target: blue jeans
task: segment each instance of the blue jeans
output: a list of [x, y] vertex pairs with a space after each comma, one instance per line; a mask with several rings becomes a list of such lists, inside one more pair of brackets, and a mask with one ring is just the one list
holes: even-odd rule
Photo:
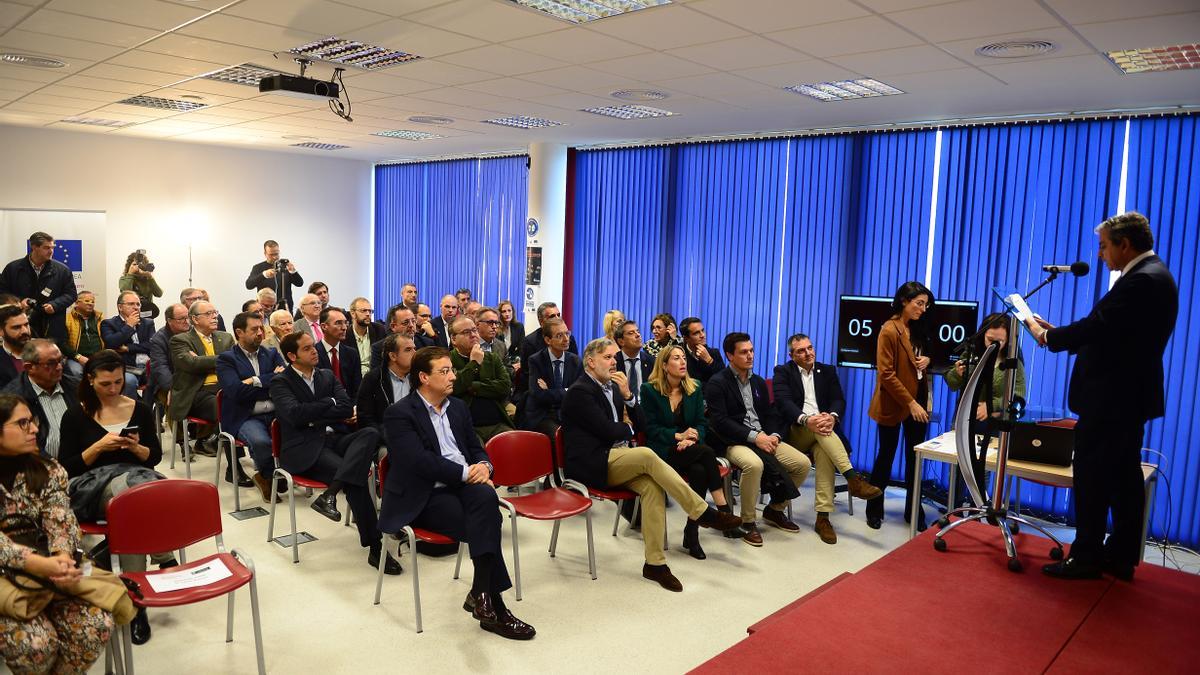
[[270, 477], [274, 469], [274, 463], [272, 455], [271, 439], [269, 431], [270, 425], [274, 418], [273, 414], [267, 413], [250, 417], [241, 425], [236, 438], [249, 446], [250, 454], [259, 473], [266, 478]]

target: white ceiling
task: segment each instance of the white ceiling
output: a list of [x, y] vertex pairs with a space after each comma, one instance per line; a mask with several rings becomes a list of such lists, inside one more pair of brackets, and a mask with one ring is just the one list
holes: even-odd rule
[[[342, 156], [374, 161], [519, 149], [537, 141], [579, 144], [910, 122], [968, 117], [1200, 104], [1200, 70], [1122, 75], [1101, 55], [1104, 51], [1200, 42], [1200, 2], [1189, 0], [677, 0], [674, 4], [577, 26], [498, 0], [0, 0], [0, 51], [59, 57], [70, 65], [53, 71], [0, 63], [0, 123]], [[327, 35], [350, 38], [423, 56], [417, 61], [370, 73], [350, 68], [344, 80], [353, 105], [353, 124], [336, 118], [323, 103], [260, 93], [254, 88], [195, 78], [223, 67], [250, 62], [294, 73], [298, 68], [281, 52]], [[907, 95], [824, 103], [782, 90], [784, 85], [871, 76], [906, 91]], [[620, 103], [609, 93], [625, 88], [665, 90], [671, 97], [656, 105], [678, 113], [676, 117], [623, 121], [581, 112], [581, 108]], [[1015, 38], [1047, 39], [1060, 47], [1049, 56], [991, 60], [973, 53], [982, 43]], [[181, 114], [114, 103], [138, 93], [170, 98], [198, 94], [209, 107]], [[508, 115], [540, 116], [564, 123], [549, 129], [519, 130], [484, 124], [481, 120]], [[411, 142], [370, 135], [392, 129], [429, 131], [447, 138]], [[335, 153], [293, 148], [285, 135], [351, 146]], [[121, 129], [62, 123], [70, 115], [136, 122]], [[450, 126], [421, 125], [407, 120], [415, 114], [454, 118]], [[332, 71], [318, 63], [308, 74], [325, 80]]]

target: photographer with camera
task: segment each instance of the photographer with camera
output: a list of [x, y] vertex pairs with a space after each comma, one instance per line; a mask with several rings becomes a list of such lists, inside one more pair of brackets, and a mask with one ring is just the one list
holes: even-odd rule
[[44, 232], [34, 232], [28, 239], [30, 253], [26, 256], [9, 262], [0, 273], [0, 293], [11, 294], [19, 298], [29, 318], [29, 327], [34, 337], [48, 337], [60, 343], [67, 338], [65, 313], [76, 301], [76, 288], [74, 278], [69, 268], [61, 262], [51, 259], [55, 248], [54, 237]]
[[279, 244], [273, 240], [266, 240], [263, 246], [265, 260], [255, 265], [251, 270], [245, 285], [248, 290], [270, 289], [275, 292], [277, 299], [276, 308], [294, 310], [291, 287], [300, 287], [304, 283], [294, 264], [290, 260], [280, 257]]
[[156, 319], [161, 310], [153, 303], [153, 298], [162, 297], [163, 292], [153, 275], [156, 268], [155, 264], [148, 259], [145, 249], [137, 249], [127, 257], [123, 274], [119, 279], [118, 285], [119, 291], [131, 291], [137, 294], [141, 305], [140, 311], [148, 313], [147, 318]]

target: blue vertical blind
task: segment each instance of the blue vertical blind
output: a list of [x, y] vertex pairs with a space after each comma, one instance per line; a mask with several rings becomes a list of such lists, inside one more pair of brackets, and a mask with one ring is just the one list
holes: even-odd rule
[[377, 166], [375, 172], [375, 304], [382, 309], [399, 301], [402, 284], [415, 282], [424, 302], [434, 307], [441, 296], [467, 286], [480, 301], [493, 306], [502, 298], [519, 298], [523, 289], [525, 245], [524, 225], [527, 208], [527, 172], [525, 156]]

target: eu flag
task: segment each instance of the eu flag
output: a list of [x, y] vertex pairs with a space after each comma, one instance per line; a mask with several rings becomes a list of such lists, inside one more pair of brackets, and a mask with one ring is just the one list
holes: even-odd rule
[[82, 240], [74, 240], [60, 239], [55, 241], [55, 247], [53, 258], [63, 263], [73, 272], [82, 272]]

